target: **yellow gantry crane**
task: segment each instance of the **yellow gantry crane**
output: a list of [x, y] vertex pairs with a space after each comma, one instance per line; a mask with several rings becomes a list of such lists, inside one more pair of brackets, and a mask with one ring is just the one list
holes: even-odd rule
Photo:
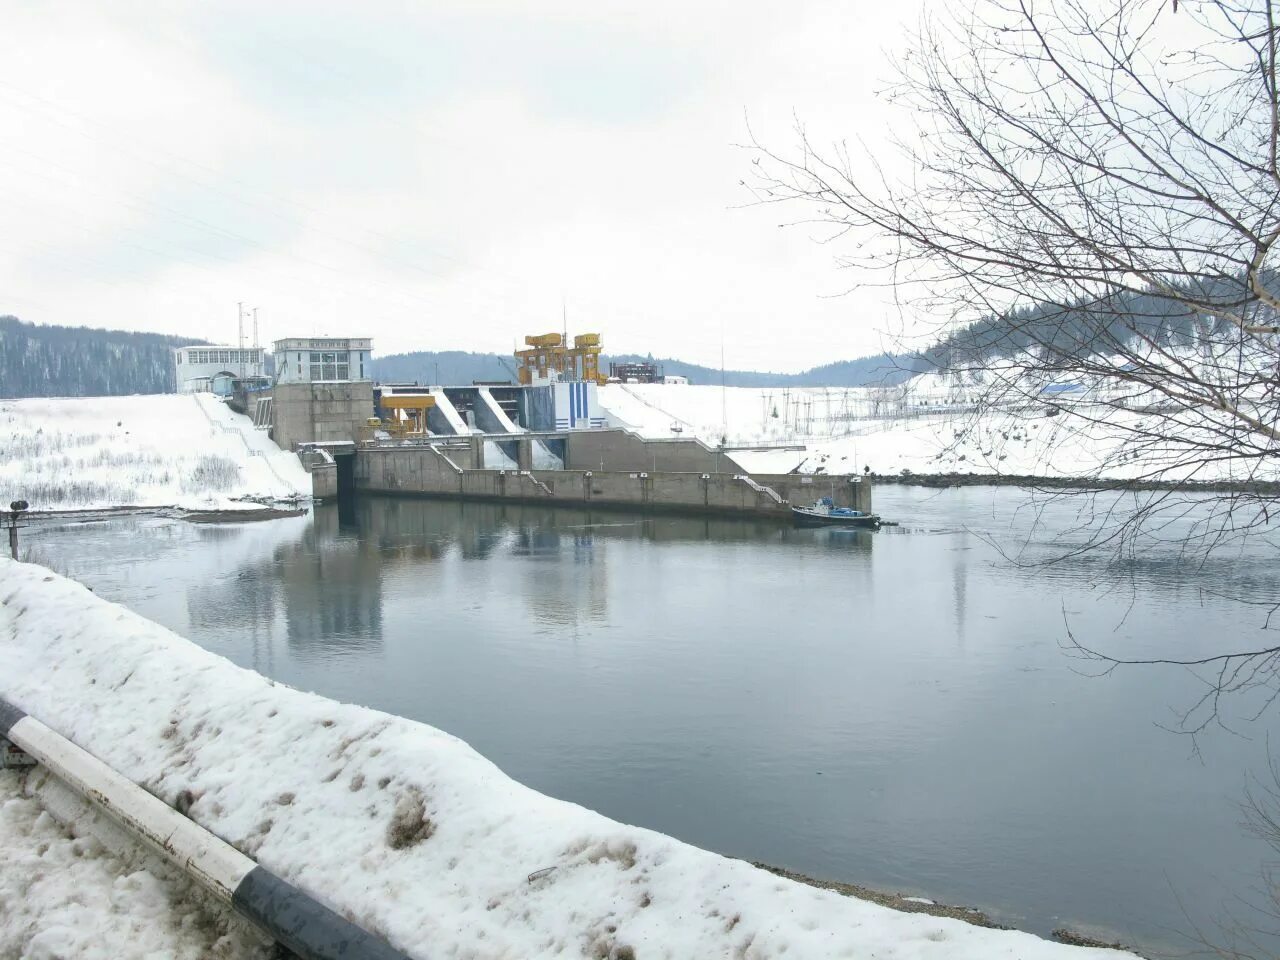
[[429, 394], [392, 394], [382, 394], [379, 402], [381, 406], [392, 415], [393, 419], [383, 421], [379, 424], [380, 428], [398, 438], [425, 436], [427, 432], [427, 419], [429, 412], [436, 404], [436, 398]]
[[602, 349], [602, 336], [597, 333], [575, 335], [572, 348], [566, 345], [566, 337], [559, 333], [525, 336], [526, 349], [514, 351], [520, 365], [516, 371], [519, 383], [527, 385], [535, 380], [547, 380], [553, 373], [562, 381], [583, 381], [603, 383], [607, 380], [599, 371], [599, 359]]

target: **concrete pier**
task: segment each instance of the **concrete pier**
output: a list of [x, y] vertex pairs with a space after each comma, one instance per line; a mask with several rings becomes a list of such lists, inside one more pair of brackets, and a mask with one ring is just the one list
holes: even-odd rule
[[277, 383], [270, 392], [273, 414], [272, 437], [278, 446], [286, 450], [295, 450], [300, 443], [354, 441], [359, 439], [373, 410], [372, 384], [367, 381], [336, 383]]

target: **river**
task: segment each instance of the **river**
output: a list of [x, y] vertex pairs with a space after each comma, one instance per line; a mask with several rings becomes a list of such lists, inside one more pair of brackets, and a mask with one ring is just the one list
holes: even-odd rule
[[1240, 804], [1249, 778], [1265, 776], [1270, 714], [1243, 720], [1257, 699], [1225, 706], [1235, 733], [1213, 725], [1195, 740], [1170, 730], [1204, 689], [1183, 667], [1132, 667], [1106, 674], [1070, 655], [1068, 636], [1124, 657], [1184, 656], [1264, 642], [1265, 609], [1232, 600], [1280, 601], [1280, 582], [1264, 575], [1275, 549], [1261, 541], [1203, 564], [1180, 559], [1177, 544], [1149, 544], [1118, 567], [1096, 552], [1043, 565], [1080, 541], [1077, 498], [1028, 509], [1026, 491], [1009, 488], [919, 489], [880, 486], [876, 510], [904, 524], [875, 533], [785, 529], [765, 522], [668, 518], [472, 503], [369, 498], [348, 515], [323, 505], [310, 516], [258, 524], [202, 525], [151, 517], [37, 524], [23, 533], [35, 556], [214, 652], [294, 686], [424, 721], [463, 738], [517, 779], [547, 793], [719, 852], [834, 879], [981, 908], [1004, 923], [1044, 934], [1062, 925], [1164, 954], [1186, 951], [1191, 922], [1211, 922], [1256, 887], [1269, 849], [1241, 828]]

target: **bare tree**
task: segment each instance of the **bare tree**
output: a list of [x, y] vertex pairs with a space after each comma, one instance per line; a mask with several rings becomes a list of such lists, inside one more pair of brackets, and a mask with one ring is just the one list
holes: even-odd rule
[[[772, 150], [752, 136], [755, 201], [804, 208], [797, 222], [814, 226], [855, 275], [855, 285], [890, 285], [919, 316], [935, 318], [930, 347], [918, 353], [918, 369], [942, 373], [965, 392], [964, 411], [991, 441], [982, 453], [998, 473], [1008, 444], [1028, 442], [1020, 422], [1050, 416], [1058, 444], [1073, 438], [1098, 456], [1078, 469], [1101, 487], [1130, 493], [1090, 508], [1088, 549], [1132, 550], [1147, 537], [1174, 536], [1204, 554], [1269, 522], [1278, 500], [1280, 313], [1280, 98], [1277, 91], [1277, 9], [1269, 0], [978, 0], [972, 8], [925, 21], [884, 94], [911, 128], [877, 157], [843, 142], [819, 146], [801, 125], [791, 151]], [[1205, 669], [1212, 717], [1221, 692], [1271, 685], [1280, 667], [1280, 644], [1169, 661]], [[1079, 644], [1076, 651], [1112, 666], [1120, 661]]]

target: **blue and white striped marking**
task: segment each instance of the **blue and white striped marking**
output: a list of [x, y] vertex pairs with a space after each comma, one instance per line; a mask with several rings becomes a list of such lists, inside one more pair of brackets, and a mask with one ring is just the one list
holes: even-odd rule
[[555, 429], [576, 429], [580, 427], [602, 427], [606, 424], [603, 416], [592, 416], [591, 390], [592, 384], [584, 381], [557, 384]]

